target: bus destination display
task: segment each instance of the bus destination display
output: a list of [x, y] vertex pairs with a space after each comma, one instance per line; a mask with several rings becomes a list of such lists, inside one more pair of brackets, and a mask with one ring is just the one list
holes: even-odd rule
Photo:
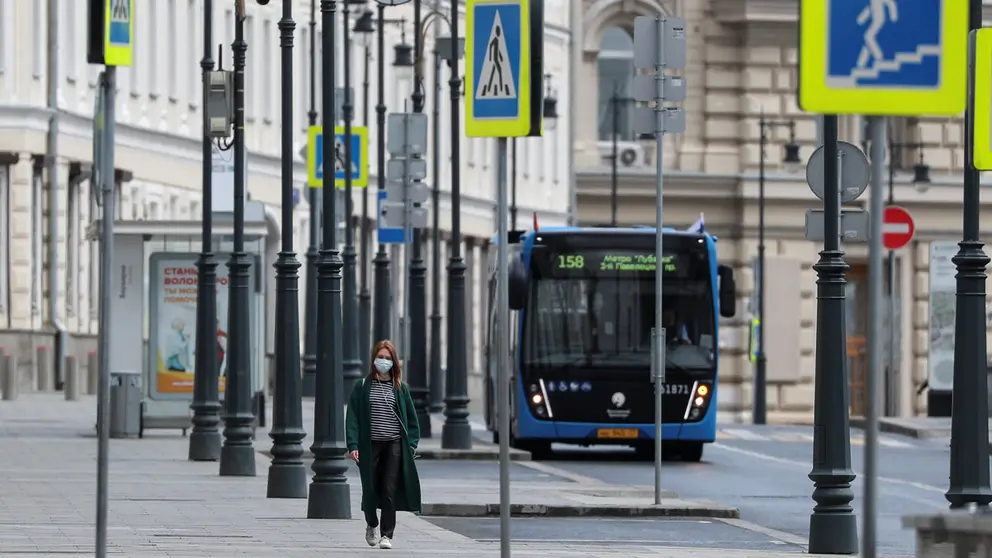
[[[614, 273], [655, 273], [658, 268], [658, 262], [655, 254], [643, 252], [605, 251], [599, 252], [560, 253], [553, 256], [551, 268], [556, 272], [566, 274], [573, 273], [579, 274]], [[673, 273], [686, 272], [684, 259], [673, 255], [667, 255], [663, 257], [661, 266], [665, 274]]]

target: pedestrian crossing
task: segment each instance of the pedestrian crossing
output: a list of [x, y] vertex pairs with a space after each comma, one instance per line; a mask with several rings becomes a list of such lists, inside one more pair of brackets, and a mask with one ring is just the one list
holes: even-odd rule
[[[772, 429], [764, 429], [760, 431], [742, 428], [718, 428], [717, 435], [717, 440], [739, 440], [743, 441], [800, 443], [813, 444], [813, 433], [790, 430], [776, 431]], [[898, 448], [909, 448], [914, 446], [910, 443], [890, 436], [879, 435], [879, 446]], [[857, 432], [851, 435], [850, 441], [853, 446], [863, 446], [865, 442], [863, 433]]]

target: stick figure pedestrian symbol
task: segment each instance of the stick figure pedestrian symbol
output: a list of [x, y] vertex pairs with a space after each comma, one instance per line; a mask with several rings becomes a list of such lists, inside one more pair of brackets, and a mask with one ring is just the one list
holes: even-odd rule
[[[488, 46], [488, 58], [491, 65], [490, 73], [487, 85], [483, 87], [483, 97], [491, 91], [502, 92], [506, 95], [510, 95], [510, 87], [504, 83], [502, 65], [505, 61], [499, 47], [502, 30], [497, 22], [494, 28], [494, 36]], [[498, 78], [495, 89], [493, 91], [493, 81]]]
[[884, 60], [884, 54], [878, 42], [878, 35], [887, 23], [898, 21], [898, 9], [895, 0], [869, 0], [868, 4], [859, 14], [857, 18], [858, 27], [868, 24], [863, 36], [864, 43], [857, 62], [857, 68], [866, 68], [870, 59], [876, 64]]

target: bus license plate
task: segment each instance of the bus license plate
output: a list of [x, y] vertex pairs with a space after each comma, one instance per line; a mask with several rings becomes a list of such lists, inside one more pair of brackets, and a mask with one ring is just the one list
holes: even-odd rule
[[604, 439], [629, 439], [638, 437], [638, 429], [634, 428], [603, 428], [597, 430], [597, 437]]

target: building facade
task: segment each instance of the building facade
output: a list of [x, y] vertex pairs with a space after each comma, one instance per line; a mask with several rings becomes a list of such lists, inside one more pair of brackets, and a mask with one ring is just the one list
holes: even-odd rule
[[[759, 227], [759, 144], [762, 114], [767, 122], [765, 222], [767, 310], [765, 315], [769, 420], [806, 422], [812, 419], [816, 306], [814, 265], [820, 246], [804, 239], [804, 211], [820, 206], [806, 185], [803, 165], [793, 169], [783, 163], [783, 148], [792, 139], [799, 144], [803, 164], [818, 145], [819, 119], [798, 109], [797, 100], [797, 0], [582, 0], [580, 21], [575, 25], [576, 80], [589, 85], [576, 89], [576, 112], [598, 117], [576, 120], [575, 159], [579, 222], [609, 224], [614, 190], [619, 224], [654, 224], [655, 176], [655, 140], [641, 141], [633, 133], [632, 77], [633, 73], [633, 17], [663, 13], [685, 16], [688, 42], [686, 134], [664, 138], [666, 226], [686, 227], [704, 213], [707, 230], [719, 236], [719, 256], [735, 267], [740, 301], [737, 317], [720, 322], [720, 408], [726, 415], [742, 420], [751, 410], [753, 365], [747, 355]], [[950, 383], [946, 343], [935, 347], [931, 364], [931, 339], [941, 338], [930, 302], [932, 291], [947, 292], [947, 276], [931, 281], [931, 243], [960, 239], [962, 214], [963, 124], [960, 118], [890, 118], [891, 197], [913, 215], [917, 229], [910, 245], [894, 254], [894, 316], [894, 365], [886, 375], [885, 411], [905, 416], [926, 413], [927, 385]], [[847, 264], [847, 340], [853, 416], [864, 412], [867, 245], [844, 244]], [[840, 139], [860, 144], [864, 138], [862, 117], [841, 116]], [[990, 232], [992, 201], [982, 200], [982, 234]], [[929, 167], [930, 183], [914, 183], [916, 165]], [[617, 179], [613, 180], [613, 136], [618, 138]], [[868, 194], [850, 206], [866, 208]]]
[[[24, 385], [32, 385], [34, 348], [51, 345], [58, 330], [67, 335], [66, 353], [81, 356], [95, 347], [99, 293], [99, 246], [86, 237], [87, 227], [102, 215], [89, 180], [82, 172], [92, 161], [92, 128], [99, 67], [86, 64], [86, 4], [75, 0], [38, 1], [0, 0], [0, 279], [0, 346], [21, 359]], [[135, 50], [133, 67], [118, 69], [116, 156], [118, 220], [199, 220], [201, 215], [201, 61], [204, 24], [202, 0], [134, 0]], [[280, 3], [262, 7], [248, 0], [245, 29], [247, 43], [246, 98], [247, 189], [250, 199], [265, 207], [270, 260], [279, 246], [281, 92], [279, 35]], [[489, 241], [495, 228], [495, 139], [469, 139], [460, 134], [463, 248], [469, 268], [472, 373], [479, 369], [486, 297], [484, 270]], [[542, 137], [520, 139], [515, 177], [519, 213], [551, 225], [565, 224], [569, 200], [568, 121], [564, 119]], [[375, 250], [376, 143], [375, 118], [378, 56], [370, 37], [353, 34], [351, 72], [356, 126], [370, 123], [370, 212], [362, 219], [362, 189], [355, 189], [352, 224], [372, 237], [369, 244]], [[294, 153], [305, 153], [308, 112], [311, 108], [311, 55], [319, 73], [314, 88], [319, 113], [323, 32], [318, 9], [316, 25], [309, 25], [310, 1], [296, 1], [293, 100]], [[442, 265], [447, 263], [450, 226], [450, 99], [446, 64], [439, 77], [433, 74], [433, 29], [424, 33], [426, 112], [440, 102], [440, 167], [427, 173], [440, 189], [440, 226]], [[414, 44], [412, 5], [388, 8], [385, 32], [385, 104], [388, 112], [410, 110], [413, 81], [394, 68], [394, 45]], [[565, 3], [548, 2], [544, 59], [552, 93], [568, 84], [569, 35]], [[231, 46], [234, 36], [234, 2], [213, 2], [213, 37], [224, 69], [232, 69]], [[300, 154], [294, 162], [297, 200], [294, 245], [301, 261], [307, 248], [309, 230], [305, 161]], [[343, 86], [343, 27], [337, 32], [337, 86]], [[57, 154], [48, 149], [48, 134], [53, 118], [58, 125]], [[351, 6], [346, 25], [353, 26], [367, 6]], [[424, 16], [433, 8], [450, 14], [448, 2], [425, 2]], [[272, 352], [272, 311], [267, 318], [267, 352]], [[434, 20], [442, 37], [450, 33], [444, 17]], [[46, 102], [50, 82], [56, 86], [56, 107]], [[338, 23], [345, 25], [344, 2], [338, 2]], [[567, 98], [559, 100], [558, 112], [568, 114]], [[55, 173], [45, 171], [52, 156], [57, 164]], [[435, 98], [435, 79], [440, 79], [441, 98]], [[394, 278], [403, 268], [402, 262], [393, 262]], [[274, 292], [269, 292], [266, 306], [274, 309]], [[316, 52], [310, 53], [311, 33], [315, 33]], [[439, 300], [442, 317], [447, 301]], [[431, 250], [425, 249], [429, 271]], [[271, 274], [271, 260], [262, 267]]]

